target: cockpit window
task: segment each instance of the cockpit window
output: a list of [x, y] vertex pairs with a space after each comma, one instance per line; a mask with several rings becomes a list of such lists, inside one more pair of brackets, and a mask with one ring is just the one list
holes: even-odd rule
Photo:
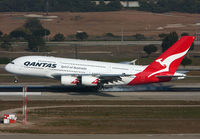
[[14, 62], [10, 62], [10, 64], [16, 64]]

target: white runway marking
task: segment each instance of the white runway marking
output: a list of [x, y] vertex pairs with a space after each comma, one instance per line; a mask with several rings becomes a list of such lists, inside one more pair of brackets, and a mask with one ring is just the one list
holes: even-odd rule
[[[0, 92], [0, 96], [23, 96], [23, 92]], [[27, 95], [30, 96], [41, 96], [42, 93], [40, 92], [27, 92]]]

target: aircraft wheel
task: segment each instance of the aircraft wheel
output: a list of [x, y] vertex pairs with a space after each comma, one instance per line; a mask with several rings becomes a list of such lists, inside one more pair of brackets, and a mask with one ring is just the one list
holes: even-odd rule
[[19, 81], [17, 77], [15, 75], [14, 83], [18, 83], [18, 81]]
[[101, 84], [99, 84], [97, 88], [98, 92], [100, 92], [104, 90], [104, 86]]

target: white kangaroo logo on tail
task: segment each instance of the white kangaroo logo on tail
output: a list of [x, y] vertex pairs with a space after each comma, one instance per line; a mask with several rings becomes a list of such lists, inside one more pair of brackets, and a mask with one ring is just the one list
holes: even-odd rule
[[164, 69], [160, 70], [149, 75], [148, 77], [150, 77], [156, 74], [164, 72], [169, 72], [169, 68], [172, 62], [180, 58], [186, 54], [189, 49], [189, 47], [187, 50], [181, 53], [175, 54], [168, 57], [164, 60], [162, 59], [164, 58], [158, 59], [155, 61], [159, 63], [163, 66], [166, 66]]

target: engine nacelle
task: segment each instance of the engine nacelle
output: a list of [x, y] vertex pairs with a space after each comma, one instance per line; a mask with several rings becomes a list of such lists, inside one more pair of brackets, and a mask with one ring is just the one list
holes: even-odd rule
[[82, 85], [87, 86], [97, 86], [99, 83], [99, 78], [98, 77], [90, 76], [82, 76], [82, 80], [81, 81]]
[[61, 84], [64, 85], [69, 86], [73, 86], [77, 85], [78, 81], [78, 78], [74, 76], [61, 76]]

